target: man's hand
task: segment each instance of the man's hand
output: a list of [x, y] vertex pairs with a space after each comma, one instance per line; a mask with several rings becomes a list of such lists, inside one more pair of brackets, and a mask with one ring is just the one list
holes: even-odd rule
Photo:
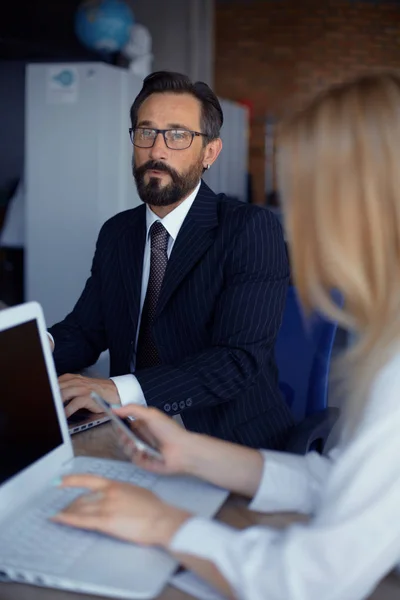
[[85, 377], [81, 375], [73, 374], [66, 374], [59, 377], [59, 384], [62, 397], [64, 404], [69, 403], [65, 407], [65, 413], [67, 418], [78, 410], [83, 408], [95, 413], [101, 413], [102, 409], [90, 396], [91, 392], [95, 392], [111, 404], [120, 404], [120, 400], [117, 388], [113, 381], [109, 379], [101, 379]]
[[185, 511], [167, 504], [150, 491], [130, 484], [118, 482], [91, 475], [80, 474], [63, 477], [62, 487], [70, 487], [87, 488], [91, 493], [82, 495], [69, 506], [51, 519], [55, 521], [78, 528], [93, 530], [131, 542], [147, 545], [155, 545], [167, 547], [170, 541], [176, 532], [191, 515]]

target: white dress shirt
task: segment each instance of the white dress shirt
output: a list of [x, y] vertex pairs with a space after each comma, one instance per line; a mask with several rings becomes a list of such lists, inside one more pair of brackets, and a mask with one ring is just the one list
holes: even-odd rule
[[360, 600], [368, 597], [381, 579], [400, 562], [400, 350], [377, 376], [361, 421], [355, 433], [347, 443], [343, 441], [327, 458], [313, 452], [305, 456], [292, 455], [270, 451], [264, 451], [264, 470], [258, 491], [250, 507], [257, 512], [296, 511], [313, 515], [308, 524], [295, 524], [282, 531], [262, 526], [251, 527], [244, 531], [237, 531], [223, 524], [200, 518], [193, 518], [183, 525], [172, 540], [171, 550], [187, 553], [212, 561], [230, 584], [237, 598], [248, 600]]
[[[169, 234], [167, 253], [169, 258], [181, 227], [196, 197], [200, 187], [200, 182], [189, 196], [177, 207], [162, 219], [157, 216], [147, 205], [146, 208], [146, 240], [144, 252], [141, 293], [139, 318], [135, 346], [136, 350], [138, 340], [142, 311], [145, 299], [148, 283], [150, 271], [151, 248], [150, 241], [150, 229], [153, 223], [157, 221], [161, 222]], [[123, 376], [111, 377], [117, 387], [121, 403], [123, 405], [134, 403], [138, 404], [147, 405], [142, 389], [136, 377], [132, 374], [128, 374]]]

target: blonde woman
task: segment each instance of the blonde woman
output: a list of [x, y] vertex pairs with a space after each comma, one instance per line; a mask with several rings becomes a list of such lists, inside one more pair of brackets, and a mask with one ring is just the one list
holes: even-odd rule
[[[341, 443], [327, 458], [316, 454], [297, 456], [268, 451], [260, 452], [187, 432], [157, 410], [130, 406], [115, 411], [121, 416], [133, 416], [145, 422], [162, 449], [164, 462], [159, 464], [142, 455], [134, 457], [138, 464], [152, 471], [167, 473], [189, 473], [254, 499], [250, 507], [258, 511], [299, 511], [311, 515], [309, 522], [292, 526], [284, 532], [258, 526], [240, 532], [213, 521], [200, 519], [162, 502], [146, 490], [84, 475], [67, 477], [62, 485], [86, 487], [95, 492], [92, 503], [78, 500], [55, 518], [64, 524], [97, 530], [137, 543], [161, 546], [230, 597], [253, 600], [359, 600], [368, 596], [381, 579], [400, 561], [400, 77], [393, 73], [365, 77], [326, 92], [284, 127], [280, 140], [281, 184], [295, 280], [305, 311], [318, 309], [356, 332], [356, 342], [341, 365], [349, 405]], [[345, 299], [345, 309], [339, 309], [329, 301], [332, 288], [340, 291]]]

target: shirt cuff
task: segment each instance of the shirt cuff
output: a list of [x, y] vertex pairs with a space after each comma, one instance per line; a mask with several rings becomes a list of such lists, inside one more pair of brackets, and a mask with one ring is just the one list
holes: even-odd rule
[[272, 451], [260, 451], [264, 458], [264, 469], [258, 490], [249, 506], [250, 510], [261, 512], [293, 512], [307, 513], [312, 511], [314, 500], [310, 484], [310, 476], [307, 463], [304, 456]]
[[129, 404], [136, 404], [140, 405], [147, 406], [147, 403], [144, 396], [143, 391], [136, 377], [131, 374], [121, 376], [113, 377], [109, 378], [113, 381], [117, 388], [120, 400], [122, 406]]
[[[212, 562], [231, 585], [233, 589], [237, 591], [239, 596], [240, 581], [243, 577], [243, 572], [237, 567], [238, 563], [243, 562], [243, 557], [251, 553], [251, 548], [260, 535], [260, 527], [251, 527], [244, 531], [239, 531], [225, 524], [199, 517], [193, 517], [184, 523], [174, 535], [169, 545], [169, 550], [178, 553], [192, 555]], [[281, 536], [281, 532], [264, 526], [261, 533], [263, 544], [272, 544]], [[245, 535], [249, 540], [243, 539]], [[260, 561], [264, 558], [261, 554]], [[242, 570], [247, 570], [245, 565]], [[262, 571], [262, 565], [259, 570]]]
[[175, 534], [170, 542], [169, 549], [173, 552], [191, 554], [205, 559], [214, 561], [219, 554], [226, 552], [226, 548], [233, 547], [236, 541], [237, 531], [230, 527], [222, 523], [213, 521], [199, 517], [193, 517], [184, 523]]
[[55, 344], [54, 339], [52, 335], [52, 334], [47, 331], [48, 332], [46, 332], [48, 336], [52, 342], [53, 343], [53, 347], [55, 347]]

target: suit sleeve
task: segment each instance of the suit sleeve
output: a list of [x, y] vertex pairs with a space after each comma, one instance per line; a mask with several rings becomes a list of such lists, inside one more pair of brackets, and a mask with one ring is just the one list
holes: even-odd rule
[[102, 351], [107, 348], [107, 344], [103, 320], [101, 296], [100, 269], [101, 262], [110, 242], [105, 232], [106, 223], [101, 230], [97, 241], [95, 253], [92, 264], [90, 276], [81, 295], [71, 313], [62, 321], [52, 326], [49, 330], [55, 341], [54, 358], [56, 369], [59, 375], [68, 372], [77, 372], [95, 363]]
[[148, 404], [162, 408], [168, 403], [167, 413], [174, 413], [169, 404], [171, 400], [193, 408], [215, 405], [226, 402], [242, 393], [253, 385], [258, 374], [266, 363], [274, 360], [273, 354], [276, 337], [281, 324], [289, 277], [289, 269], [285, 245], [280, 224], [268, 210], [261, 209], [253, 212], [250, 218], [236, 236], [226, 255], [225, 274], [226, 285], [216, 304], [211, 346], [197, 355], [190, 356], [178, 365], [164, 365], [138, 371], [136, 375]]

